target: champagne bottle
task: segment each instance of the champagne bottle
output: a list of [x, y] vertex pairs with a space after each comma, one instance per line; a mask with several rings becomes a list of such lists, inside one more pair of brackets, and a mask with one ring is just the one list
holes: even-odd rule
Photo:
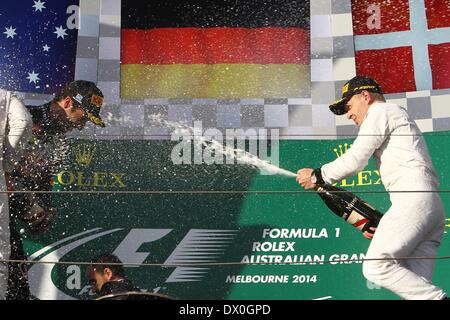
[[381, 213], [359, 197], [348, 191], [328, 184], [318, 186], [315, 190], [330, 210], [350, 224], [357, 228], [363, 232], [367, 231], [371, 233], [373, 232], [369, 227], [376, 227], [382, 217]]

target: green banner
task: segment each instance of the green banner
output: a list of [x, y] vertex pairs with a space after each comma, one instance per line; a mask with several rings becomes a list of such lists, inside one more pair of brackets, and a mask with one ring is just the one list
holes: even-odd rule
[[[86, 267], [75, 262], [88, 261], [98, 254], [114, 252], [125, 262], [146, 265], [125, 267], [128, 277], [143, 290], [156, 292], [180, 299], [399, 299], [395, 295], [369, 282], [363, 277], [361, 262], [370, 242], [355, 228], [333, 214], [314, 192], [305, 192], [291, 177], [261, 174], [260, 170], [244, 164], [173, 164], [172, 153], [178, 142], [170, 141], [87, 141], [77, 140], [72, 143], [71, 166], [56, 176], [53, 201], [59, 212], [49, 232], [40, 236], [24, 235], [24, 245], [30, 260], [44, 262], [61, 262], [65, 264], [33, 263], [28, 274], [32, 295], [38, 299], [93, 299], [85, 274]], [[279, 167], [295, 172], [301, 167], [317, 167], [340, 156], [350, 146], [351, 140], [282, 140], [279, 144]], [[384, 190], [374, 163], [370, 162], [369, 166], [351, 178], [341, 181], [338, 185], [355, 193], [384, 213], [389, 207], [389, 196]], [[442, 190], [448, 190], [450, 183], [450, 162], [446, 151], [450, 141], [450, 136], [435, 134], [426, 137], [434, 165], [440, 178]], [[449, 261], [437, 259], [434, 282], [445, 290], [450, 290], [445, 271]], [[450, 255], [450, 242], [445, 234], [438, 256]], [[441, 193], [447, 211], [450, 205], [449, 193]]]

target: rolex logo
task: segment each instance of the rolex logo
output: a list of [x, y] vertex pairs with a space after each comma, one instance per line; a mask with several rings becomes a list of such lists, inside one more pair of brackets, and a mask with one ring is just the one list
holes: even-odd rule
[[341, 157], [352, 145], [351, 143], [350, 145], [346, 143], [345, 144], [341, 145], [343, 144], [338, 145], [338, 147], [333, 149], [334, 153], [335, 153], [337, 158]]
[[75, 153], [75, 157], [76, 161], [79, 165], [87, 167], [91, 164], [94, 155], [95, 149], [95, 145], [85, 144], [77, 144], [74, 149]]

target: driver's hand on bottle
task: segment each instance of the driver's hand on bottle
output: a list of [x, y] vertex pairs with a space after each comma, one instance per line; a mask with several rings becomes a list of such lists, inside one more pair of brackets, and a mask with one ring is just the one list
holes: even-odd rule
[[309, 168], [304, 168], [299, 170], [298, 169], [296, 180], [301, 186], [308, 190], [308, 189], [312, 189], [315, 188], [315, 183], [314, 185], [311, 181], [311, 175], [313, 171], [313, 169]]
[[375, 227], [370, 227], [369, 229], [373, 231], [371, 232], [365, 231], [363, 234], [364, 237], [370, 240], [372, 239], [377, 228]]

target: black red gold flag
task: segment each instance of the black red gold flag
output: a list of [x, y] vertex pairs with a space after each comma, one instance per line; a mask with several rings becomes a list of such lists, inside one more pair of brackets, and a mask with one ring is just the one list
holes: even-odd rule
[[310, 68], [309, 1], [293, 0], [232, 0], [142, 1], [124, 0], [122, 4], [121, 57], [121, 97], [131, 99], [156, 98], [228, 98], [305, 97], [310, 95]]

